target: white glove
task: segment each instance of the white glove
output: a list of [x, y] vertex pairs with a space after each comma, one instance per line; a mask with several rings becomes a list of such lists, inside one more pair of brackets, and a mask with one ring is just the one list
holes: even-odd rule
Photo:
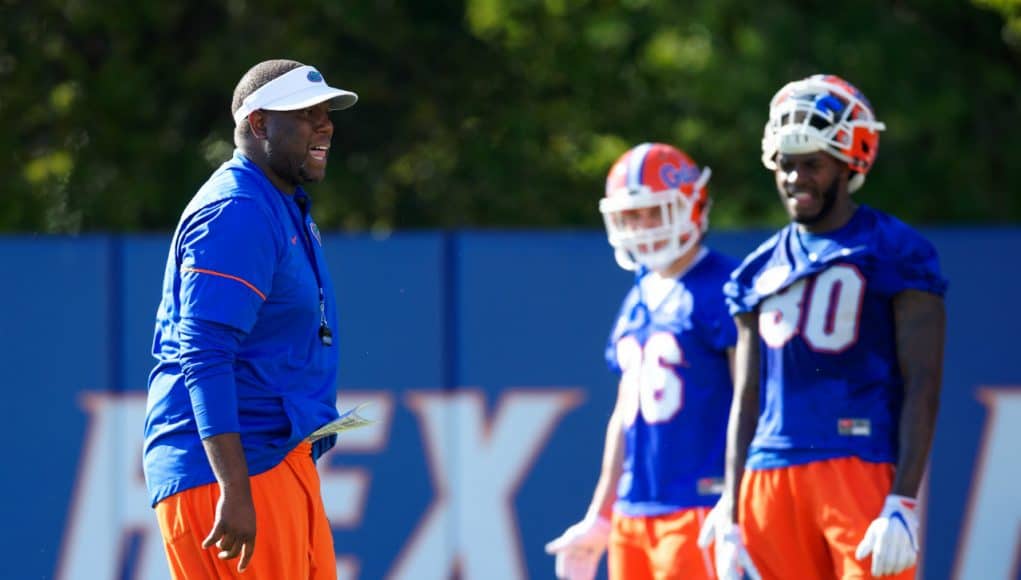
[[557, 579], [572, 580], [592, 580], [596, 575], [600, 559], [607, 546], [611, 526], [608, 520], [600, 516], [593, 517], [589, 516], [570, 527], [560, 536], [545, 546], [547, 554], [556, 555], [555, 571]]
[[760, 580], [760, 575], [744, 546], [739, 527], [729, 518], [724, 515], [719, 502], [709, 513], [700, 530], [697, 542], [700, 548], [705, 549], [715, 542], [715, 570], [719, 580], [741, 580], [745, 573], [754, 580]]
[[917, 503], [915, 499], [890, 493], [886, 499], [882, 512], [870, 525], [862, 541], [858, 546], [855, 555], [859, 561], [872, 554], [871, 572], [873, 576], [879, 576], [896, 574], [916, 564], [918, 549], [918, 533], [919, 523], [915, 509]]

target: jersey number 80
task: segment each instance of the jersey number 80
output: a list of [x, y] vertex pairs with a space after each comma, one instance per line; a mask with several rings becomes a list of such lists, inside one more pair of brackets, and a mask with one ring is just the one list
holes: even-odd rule
[[784, 290], [771, 296], [761, 303], [759, 318], [759, 333], [765, 343], [772, 348], [781, 348], [799, 332], [807, 346], [815, 351], [827, 353], [839, 353], [854, 345], [858, 337], [865, 286], [865, 279], [855, 266], [848, 264], [837, 264], [821, 272], [813, 278], [800, 280]]

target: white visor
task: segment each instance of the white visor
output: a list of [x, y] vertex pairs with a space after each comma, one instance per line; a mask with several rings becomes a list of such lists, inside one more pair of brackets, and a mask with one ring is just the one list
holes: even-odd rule
[[329, 86], [319, 71], [311, 66], [300, 66], [270, 81], [245, 98], [241, 106], [234, 114], [235, 123], [238, 123], [247, 118], [250, 113], [259, 109], [282, 111], [303, 109], [328, 100], [331, 111], [349, 108], [357, 102], [358, 96], [353, 92]]

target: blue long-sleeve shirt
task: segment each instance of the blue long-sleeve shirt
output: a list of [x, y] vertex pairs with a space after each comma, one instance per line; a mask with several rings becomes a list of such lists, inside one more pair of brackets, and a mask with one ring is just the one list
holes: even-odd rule
[[[237, 152], [208, 179], [183, 212], [169, 251], [163, 285], [163, 297], [157, 313], [153, 349], [157, 363], [149, 378], [143, 466], [152, 505], [179, 491], [216, 481], [200, 440], [217, 434], [239, 432], [250, 474], [258, 474], [278, 464], [288, 452], [320, 426], [336, 418], [337, 345], [323, 343], [320, 330], [324, 322], [336, 335], [337, 317], [333, 288], [326, 270], [319, 233], [310, 216], [308, 196], [299, 188], [292, 196], [278, 191], [252, 161]], [[312, 453], [316, 458], [334, 445], [335, 436], [317, 441]]]

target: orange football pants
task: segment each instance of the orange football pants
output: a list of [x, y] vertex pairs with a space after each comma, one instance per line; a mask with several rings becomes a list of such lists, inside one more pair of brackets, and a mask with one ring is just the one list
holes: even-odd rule
[[[893, 464], [873, 463], [850, 457], [819, 461], [797, 466], [744, 472], [740, 491], [740, 524], [748, 552], [764, 580], [815, 579], [871, 579], [871, 555], [859, 562], [853, 554], [872, 521], [878, 516], [891, 489], [894, 475]], [[884, 576], [883, 580], [909, 580], [915, 578], [915, 567], [894, 576]]]
[[630, 517], [614, 513], [608, 547], [608, 567], [610, 580], [642, 580], [646, 579], [665, 580], [679, 579], [694, 580], [715, 580], [712, 549], [702, 550], [697, 545], [698, 532], [711, 508], [693, 508], [659, 516]]
[[251, 477], [251, 488], [256, 515], [256, 539], [254, 552], [248, 567], [243, 574], [236, 571], [239, 559], [221, 560], [217, 557], [218, 547], [203, 549], [201, 544], [212, 529], [219, 492], [219, 484], [213, 483], [182, 491], [159, 502], [155, 509], [172, 577], [177, 580], [241, 578], [251, 580], [337, 580], [336, 560], [332, 535], [321, 498], [319, 477], [311, 457], [311, 444], [304, 442], [291, 451], [280, 464], [265, 472]]

